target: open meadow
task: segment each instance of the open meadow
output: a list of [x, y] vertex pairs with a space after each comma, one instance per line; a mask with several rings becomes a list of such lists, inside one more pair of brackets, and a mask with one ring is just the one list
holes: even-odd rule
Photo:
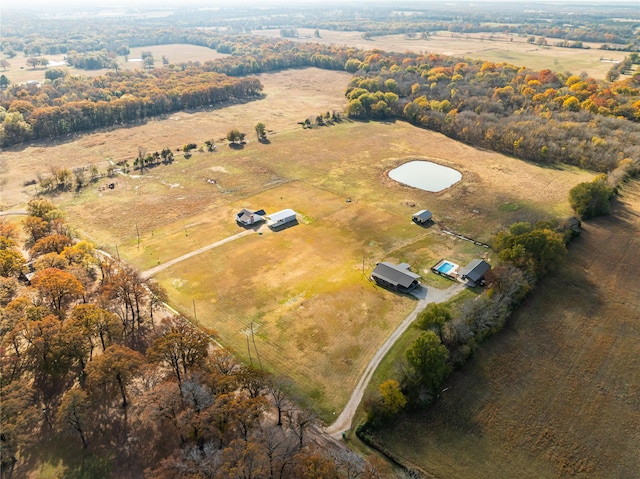
[[638, 445], [640, 438], [640, 274], [640, 183], [635, 181], [624, 185], [611, 216], [586, 222], [582, 236], [570, 246], [568, 261], [557, 273], [545, 279], [504, 330], [479, 349], [475, 357], [446, 383], [438, 401], [425, 412], [404, 417], [379, 436], [387, 448], [407, 463], [416, 465], [435, 478], [551, 478], [564, 477], [591, 478], [635, 478], [640, 468]]
[[[96, 162], [104, 170], [104, 157], [132, 160], [141, 144], [148, 152], [213, 138], [218, 146], [213, 153], [195, 151], [189, 160], [177, 152], [175, 163], [98, 181], [79, 193], [66, 194], [57, 199], [80, 234], [94, 240], [100, 247], [116, 253], [143, 271], [242, 231], [233, 218], [242, 207], [275, 211], [290, 207], [298, 212], [298, 224], [275, 233], [265, 227], [158, 272], [156, 279], [168, 290], [172, 307], [217, 331], [219, 340], [246, 361], [291, 378], [327, 423], [340, 412], [371, 356], [415, 305], [414, 299], [375, 287], [367, 278], [377, 261], [408, 262], [425, 277], [425, 284], [442, 287], [442, 278], [433, 279], [427, 269], [443, 256], [463, 264], [475, 257], [491, 257], [489, 250], [442, 234], [439, 228], [445, 226], [487, 243], [493, 233], [513, 222], [570, 215], [566, 197], [571, 186], [594, 177], [591, 173], [571, 168], [544, 168], [495, 153], [479, 150], [405, 123], [347, 122], [304, 130], [296, 122], [324, 111], [341, 110], [349, 75], [307, 68], [260, 76], [265, 88], [264, 99], [205, 112], [184, 113], [130, 128], [89, 134], [55, 145], [36, 145], [9, 151], [6, 161], [9, 183], [24, 200], [35, 186], [23, 187], [21, 181], [52, 162], [59, 166], [87, 166]], [[440, 193], [430, 193], [398, 184], [386, 175], [390, 169], [415, 158], [427, 158], [462, 172], [462, 182]], [[219, 141], [232, 126], [248, 133], [249, 142], [240, 149]], [[410, 222], [412, 213], [425, 207], [433, 211], [437, 225], [424, 229]], [[260, 120], [268, 126], [270, 144], [253, 140], [253, 126]], [[114, 190], [104, 187], [114, 182]]]
[[[612, 65], [611, 61], [621, 61], [626, 57], [626, 52], [604, 51], [599, 49], [601, 44], [584, 42], [590, 49], [563, 48], [552, 46], [559, 40], [547, 37], [548, 47], [527, 43], [527, 37], [503, 33], [488, 33], [466, 34], [444, 31], [431, 34], [428, 39], [410, 38], [403, 34], [378, 36], [373, 37], [369, 40], [363, 39], [362, 32], [346, 31], [320, 30], [320, 38], [314, 37], [314, 29], [306, 28], [298, 28], [299, 41], [349, 46], [365, 50], [378, 49], [393, 52], [437, 53], [490, 61], [498, 63], [505, 62], [521, 67], [526, 67], [536, 70], [549, 69], [560, 72], [569, 72], [576, 75], [584, 72], [596, 79], [604, 79]], [[255, 30], [254, 34], [278, 38], [281, 30]]]
[[[196, 61], [203, 62], [228, 56], [206, 47], [184, 44], [170, 44], [166, 45], [154, 45], [146, 47], [131, 48], [128, 57], [117, 56], [118, 69], [123, 70], [143, 70], [142, 52], [149, 52], [153, 55], [155, 68], [163, 65], [162, 59], [164, 56], [170, 64], [176, 64], [184, 62]], [[51, 63], [45, 68], [39, 66], [35, 69], [27, 64], [28, 56], [19, 54], [12, 58], [7, 58], [10, 66], [0, 72], [5, 75], [13, 83], [23, 83], [29, 81], [44, 81], [47, 69], [57, 69], [66, 70], [68, 74], [92, 77], [105, 74], [109, 71], [114, 72], [113, 68], [109, 69], [85, 70], [67, 66], [64, 55], [42, 55]]]

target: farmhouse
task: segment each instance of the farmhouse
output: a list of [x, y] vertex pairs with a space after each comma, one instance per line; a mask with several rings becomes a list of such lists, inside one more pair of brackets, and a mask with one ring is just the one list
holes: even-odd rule
[[486, 272], [490, 270], [491, 268], [490, 264], [485, 261], [481, 259], [474, 259], [468, 264], [460, 270], [459, 274], [459, 278], [463, 280], [472, 285], [476, 284], [482, 280]]
[[424, 224], [432, 220], [432, 213], [428, 210], [421, 210], [414, 214], [412, 218], [414, 222], [420, 224]]
[[378, 285], [403, 292], [407, 292], [419, 285], [420, 275], [414, 273], [409, 270], [410, 265], [406, 263], [402, 263], [397, 265], [387, 262], [379, 262], [376, 266], [371, 275], [372, 278]]
[[275, 213], [269, 216], [269, 221], [268, 225], [272, 228], [277, 228], [286, 224], [296, 222], [296, 212], [291, 209], [286, 209]]
[[265, 220], [265, 214], [266, 214], [264, 210], [252, 211], [245, 208], [240, 211], [236, 216], [236, 221], [240, 224], [244, 226], [249, 226], [261, 222]]

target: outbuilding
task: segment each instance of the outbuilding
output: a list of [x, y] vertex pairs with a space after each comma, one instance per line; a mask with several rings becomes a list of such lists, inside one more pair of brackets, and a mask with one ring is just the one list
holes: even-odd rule
[[261, 222], [265, 220], [265, 211], [263, 210], [252, 211], [248, 209], [244, 208], [236, 215], [236, 221], [240, 224], [244, 226], [249, 226]]
[[428, 210], [421, 210], [414, 214], [412, 218], [414, 222], [420, 224], [424, 224], [432, 220], [432, 213]]
[[268, 225], [272, 228], [277, 228], [296, 221], [296, 212], [291, 209], [286, 209], [269, 215], [269, 221]]
[[372, 279], [379, 285], [384, 287], [403, 292], [408, 292], [418, 286], [421, 276], [410, 271], [410, 265], [406, 263], [402, 263], [398, 265], [393, 264], [389, 262], [378, 262], [371, 275]]
[[474, 259], [459, 271], [458, 275], [460, 279], [472, 285], [476, 285], [478, 283], [483, 279], [486, 272], [490, 270], [491, 268], [490, 264], [485, 261], [481, 259]]

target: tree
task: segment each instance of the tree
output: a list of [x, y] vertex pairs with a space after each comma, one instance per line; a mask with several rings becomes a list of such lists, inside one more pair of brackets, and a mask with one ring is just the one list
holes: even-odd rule
[[125, 346], [115, 344], [108, 347], [103, 354], [97, 357], [87, 365], [86, 371], [87, 375], [87, 387], [96, 391], [101, 391], [107, 394], [107, 397], [119, 394], [122, 399], [122, 406], [125, 410], [129, 403], [126, 390], [128, 385], [130, 384], [145, 363], [145, 359], [143, 355]]
[[263, 141], [266, 137], [266, 128], [264, 123], [263, 122], [259, 122], [255, 125], [255, 129], [258, 139]]
[[436, 334], [432, 330], [422, 334], [405, 353], [406, 358], [410, 366], [420, 383], [427, 386], [431, 390], [438, 386], [450, 371], [447, 361], [448, 357], [448, 350], [440, 341]]
[[233, 129], [229, 131], [228, 131], [226, 136], [227, 140], [234, 144], [239, 141], [240, 141], [242, 135], [238, 129]]
[[163, 362], [170, 366], [178, 381], [179, 387], [192, 369], [202, 365], [208, 355], [209, 339], [202, 331], [183, 323], [187, 320], [183, 318], [174, 323], [162, 336], [155, 340], [147, 351], [147, 356], [150, 362]]
[[0, 276], [8, 278], [18, 276], [22, 270], [26, 262], [21, 253], [16, 250], [10, 249], [0, 249]]
[[438, 335], [441, 341], [443, 339], [442, 334], [444, 325], [453, 318], [448, 307], [444, 305], [436, 303], [432, 303], [418, 316], [417, 325], [422, 329], [426, 330], [433, 329]]
[[11, 83], [9, 79], [5, 76], [7, 75], [2, 74], [1, 76], [0, 74], [0, 89], [6, 89], [9, 85]]
[[8, 67], [12, 66], [11, 65], [9, 61], [3, 58], [4, 59], [0, 59], [0, 67], [2, 67], [3, 71], [6, 71]]
[[382, 404], [383, 408], [387, 415], [394, 416], [405, 407], [407, 400], [402, 391], [398, 382], [392, 379], [388, 379], [379, 386], [379, 392], [381, 396]]
[[37, 57], [30, 57], [26, 59], [26, 64], [34, 69], [40, 64], [40, 59]]
[[598, 177], [591, 182], [580, 183], [573, 187], [569, 192], [569, 203], [576, 213], [583, 218], [587, 219], [608, 214], [610, 209], [610, 201], [614, 195], [614, 190], [606, 185], [606, 177]]
[[17, 451], [30, 443], [36, 426], [41, 418], [41, 414], [35, 406], [35, 392], [27, 379], [20, 379], [3, 384], [0, 390], [0, 397], [2, 397], [2, 407], [0, 407], [0, 424], [1, 428], [0, 439], [0, 467], [7, 477], [11, 477], [11, 471], [17, 460]]
[[85, 291], [82, 285], [72, 273], [55, 268], [48, 268], [35, 273], [31, 282], [32, 286], [37, 289], [41, 296], [49, 305], [54, 312], [61, 318], [64, 316], [64, 310], [69, 303], [83, 295]]
[[87, 449], [88, 445], [86, 438], [86, 426], [91, 420], [87, 394], [79, 388], [73, 388], [66, 392], [57, 411], [56, 425], [58, 430], [63, 431], [70, 431], [78, 434], [82, 442], [83, 449]]

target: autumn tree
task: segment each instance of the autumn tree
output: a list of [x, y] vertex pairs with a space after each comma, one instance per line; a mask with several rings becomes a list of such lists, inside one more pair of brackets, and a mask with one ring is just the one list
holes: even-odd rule
[[19, 275], [25, 265], [26, 261], [20, 252], [14, 249], [0, 249], [0, 276], [7, 278], [10, 277], [15, 277]]
[[192, 369], [201, 366], [208, 355], [209, 339], [203, 332], [196, 328], [185, 324], [186, 319], [182, 318], [176, 321], [158, 338], [153, 342], [147, 351], [147, 356], [150, 362], [157, 363], [163, 363], [169, 366], [176, 377], [179, 387], [182, 387], [182, 383]]
[[392, 379], [388, 379], [379, 385], [379, 392], [381, 396], [382, 405], [384, 410], [388, 415], [393, 416], [405, 407], [407, 400], [402, 391], [398, 382]]
[[122, 406], [125, 410], [129, 403], [127, 393], [127, 388], [145, 363], [145, 358], [138, 352], [124, 346], [114, 344], [107, 348], [102, 355], [98, 356], [88, 364], [86, 369], [87, 377], [87, 387], [93, 391], [105, 393], [109, 398], [119, 394], [122, 399]]
[[60, 318], [64, 317], [66, 307], [73, 301], [81, 297], [85, 292], [83, 286], [73, 274], [56, 268], [48, 268], [35, 273], [31, 281], [32, 286], [37, 290], [42, 298], [49, 306]]
[[0, 407], [0, 469], [10, 477], [14, 465], [17, 461], [18, 451], [28, 445], [35, 439], [33, 434], [36, 427], [41, 420], [42, 414], [36, 406], [35, 392], [28, 379], [21, 379], [8, 382], [5, 376], [0, 391], [2, 401], [2, 407]]

